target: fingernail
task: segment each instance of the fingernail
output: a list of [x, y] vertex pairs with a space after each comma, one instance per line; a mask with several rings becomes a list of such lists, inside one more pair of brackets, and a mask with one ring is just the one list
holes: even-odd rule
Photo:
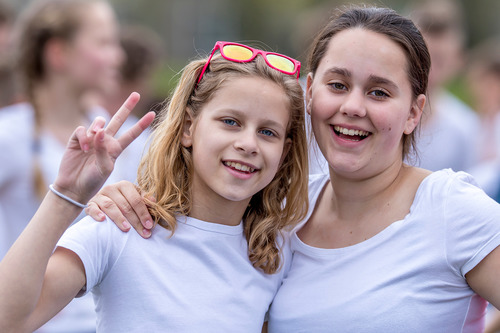
[[151, 229], [153, 226], [153, 224], [150, 220], [146, 220], [145, 222], [145, 226], [147, 229]]
[[146, 237], [150, 237], [151, 235], [151, 231], [147, 229], [144, 229], [143, 231], [143, 235]]
[[129, 230], [131, 226], [129, 222], [127, 221], [123, 221], [122, 224], [123, 227], [128, 230], [128, 228]]
[[100, 219], [104, 219], [105, 217], [106, 216], [102, 213], [98, 213], [98, 218]]
[[88, 152], [89, 150], [89, 145], [88, 144], [84, 144], [83, 146], [83, 150], [84, 152]]

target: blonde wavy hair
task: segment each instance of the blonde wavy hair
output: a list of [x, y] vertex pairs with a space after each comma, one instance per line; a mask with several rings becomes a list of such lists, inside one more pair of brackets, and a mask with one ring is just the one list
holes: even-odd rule
[[291, 139], [291, 147], [273, 180], [263, 189], [252, 197], [243, 217], [245, 235], [248, 243], [248, 256], [254, 267], [262, 269], [266, 273], [276, 273], [281, 267], [280, 243], [279, 237], [284, 228], [294, 225], [305, 217], [308, 207], [308, 179], [307, 144], [304, 123], [304, 105], [302, 89], [294, 76], [284, 74], [269, 67], [260, 56], [248, 63], [237, 63], [226, 60], [219, 55], [215, 55], [211, 60], [201, 82], [197, 84], [198, 77], [208, 58], [193, 61], [184, 68], [178, 84], [169, 102], [160, 112], [159, 120], [154, 127], [151, 143], [148, 151], [143, 158], [138, 172], [138, 186], [145, 196], [155, 197], [155, 201], [148, 200], [150, 211], [156, 223], [174, 233], [176, 226], [176, 215], [189, 215], [192, 207], [191, 194], [193, 162], [190, 149], [184, 147], [181, 142], [188, 107], [195, 120], [199, 115], [202, 108], [224, 84], [237, 78], [246, 77], [258, 77], [275, 82], [288, 95], [290, 118], [287, 130], [287, 137]]

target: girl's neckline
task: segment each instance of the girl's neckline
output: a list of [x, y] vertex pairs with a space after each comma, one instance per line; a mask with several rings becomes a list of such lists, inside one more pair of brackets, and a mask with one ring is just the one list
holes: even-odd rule
[[[307, 222], [294, 229], [292, 235], [292, 239], [295, 244], [305, 250], [317, 254], [322, 254], [326, 255], [343, 252], [352, 251], [358, 248], [362, 248], [373, 243], [379, 242], [388, 237], [392, 234], [392, 230], [394, 230], [406, 222], [418, 205], [418, 202], [421, 198], [421, 194], [427, 183], [432, 179], [439, 176], [444, 172], [448, 172], [445, 170], [433, 172], [424, 178], [419, 185], [409, 211], [404, 218], [394, 221], [382, 230], [371, 237], [365, 240], [352, 245], [342, 247], [326, 248], [318, 247], [308, 244], [301, 240], [297, 233]], [[322, 183], [318, 192], [320, 193], [324, 192], [326, 186], [330, 183], [330, 178], [326, 174], [321, 183]], [[316, 205], [318, 197], [322, 194], [318, 194], [315, 199], [313, 207]], [[308, 221], [312, 214], [308, 214], [305, 221]]]

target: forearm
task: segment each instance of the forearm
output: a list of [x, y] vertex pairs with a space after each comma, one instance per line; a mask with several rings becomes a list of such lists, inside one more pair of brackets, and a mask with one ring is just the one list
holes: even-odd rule
[[49, 259], [59, 239], [70, 224], [80, 213], [81, 209], [49, 192], [36, 213], [26, 228], [0, 263], [0, 332], [12, 330], [13, 325], [19, 325], [27, 320], [37, 305], [42, 289], [45, 273]]

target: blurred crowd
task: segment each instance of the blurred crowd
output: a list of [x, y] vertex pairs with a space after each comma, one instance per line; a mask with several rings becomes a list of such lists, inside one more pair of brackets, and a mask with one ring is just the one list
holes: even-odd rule
[[[464, 8], [456, 0], [414, 0], [406, 9], [404, 13], [413, 20], [422, 32], [430, 52], [432, 64], [429, 78], [428, 99], [422, 118], [418, 135], [417, 149], [407, 163], [433, 171], [447, 168], [472, 174], [481, 188], [491, 197], [500, 202], [500, 45], [500, 36], [493, 35], [469, 48]], [[316, 146], [311, 143], [310, 167], [311, 173], [328, 172], [328, 165]], [[328, 11], [321, 7], [323, 13]]]
[[[4, 255], [30, 219], [55, 176], [65, 144], [76, 126], [89, 124], [96, 114], [109, 118], [133, 90], [141, 94], [141, 102], [134, 111], [135, 118], [154, 108], [154, 73], [164, 54], [161, 37], [145, 26], [120, 26], [113, 9], [108, 2], [97, 0], [34, 0], [18, 14], [5, 3], [0, 3], [0, 259]], [[487, 194], [500, 203], [500, 36], [492, 36], [471, 48], [467, 47], [467, 31], [463, 10], [455, 0], [416, 1], [408, 10], [408, 14], [420, 28], [429, 47], [432, 63], [429, 85], [429, 100], [420, 131], [418, 150], [415, 159], [407, 162], [433, 171], [445, 168], [471, 173]], [[85, 297], [74, 302], [38, 332], [95, 332], [95, 322], [92, 300]], [[123, 153], [109, 182], [123, 180], [135, 181], [137, 167], [147, 142], [147, 133]], [[324, 161], [313, 159], [311, 170], [327, 171]], [[461, 82], [462, 96], [450, 88], [455, 82]]]
[[[5, 3], [0, 1], [0, 231], [0, 258], [2, 258], [31, 218], [56, 175], [65, 146], [72, 132], [79, 125], [89, 126], [96, 115], [109, 119], [133, 90], [139, 92], [142, 98], [122, 129], [124, 131], [153, 106], [153, 74], [163, 55], [161, 40], [154, 31], [140, 25], [120, 26], [114, 10], [107, 1], [95, 0], [36, 0], [31, 2], [18, 13]], [[90, 295], [76, 299], [37, 332], [95, 332], [95, 317], [93, 301]], [[121, 180], [135, 181], [138, 166], [147, 142], [147, 133], [143, 135], [126, 149], [117, 163], [109, 181], [114, 182]]]

